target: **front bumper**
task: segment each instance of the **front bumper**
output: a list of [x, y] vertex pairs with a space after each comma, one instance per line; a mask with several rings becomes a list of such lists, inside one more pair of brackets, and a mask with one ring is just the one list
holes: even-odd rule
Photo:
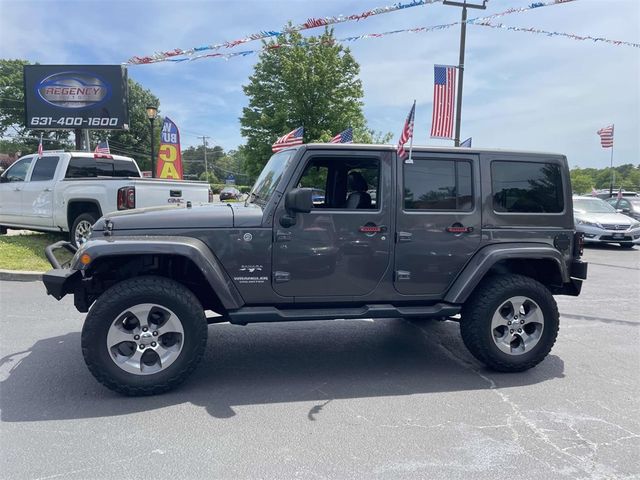
[[576, 230], [583, 233], [585, 243], [611, 243], [630, 242], [640, 244], [640, 228], [625, 230], [608, 230], [597, 227], [585, 225], [576, 225]]
[[63, 268], [53, 252], [59, 249], [65, 249], [74, 254], [77, 250], [70, 242], [61, 241], [48, 246], [45, 250], [45, 254], [53, 269], [47, 272], [43, 276], [43, 282], [46, 288], [48, 294], [59, 300], [64, 297], [67, 293], [73, 293], [80, 282], [82, 278], [81, 272], [70, 268]]

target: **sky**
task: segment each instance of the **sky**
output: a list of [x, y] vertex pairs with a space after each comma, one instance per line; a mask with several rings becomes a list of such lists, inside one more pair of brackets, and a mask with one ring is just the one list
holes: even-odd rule
[[[615, 126], [614, 164], [640, 164], [640, 49], [502, 30], [470, 25], [467, 34], [461, 138], [473, 137], [473, 147], [535, 150], [567, 154], [571, 166], [602, 168], [609, 165], [610, 151], [601, 148], [596, 130], [614, 122]], [[352, 14], [392, 4], [394, 0], [261, 0], [246, 1], [156, 0], [0, 0], [0, 58], [18, 58], [46, 64], [120, 64], [135, 55], [142, 56], [158, 51], [199, 46], [238, 39], [262, 30], [278, 30], [290, 20], [297, 25], [308, 18]], [[458, 64], [459, 26], [446, 30], [424, 33], [407, 33], [346, 43], [361, 67], [360, 77], [364, 87], [364, 112], [370, 128], [393, 133], [395, 143], [412, 102], [417, 99], [414, 144], [450, 146], [453, 141], [430, 139], [434, 64]], [[180, 128], [183, 147], [198, 144], [202, 134], [210, 137], [209, 143], [232, 149], [245, 142], [240, 133], [239, 116], [248, 102], [242, 91], [259, 56], [254, 55], [226, 60], [208, 59], [172, 64], [130, 65], [128, 75], [159, 96], [161, 113], [172, 118]], [[572, 2], [509, 15], [493, 21], [507, 25], [594, 36], [640, 43], [640, 0], [579, 0]], [[459, 21], [461, 9], [436, 3], [335, 25], [337, 38]], [[488, 0], [487, 11], [470, 10], [469, 18], [529, 5], [534, 0]], [[259, 41], [240, 46], [241, 50], [259, 48]], [[320, 33], [320, 29], [303, 31], [304, 37]]]

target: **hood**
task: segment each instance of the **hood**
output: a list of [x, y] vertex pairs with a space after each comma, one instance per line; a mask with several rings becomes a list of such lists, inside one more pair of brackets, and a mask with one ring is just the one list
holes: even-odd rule
[[261, 226], [262, 216], [262, 210], [259, 206], [252, 204], [247, 206], [243, 204], [232, 206], [228, 204], [202, 204], [188, 208], [184, 206], [172, 206], [152, 207], [114, 212], [107, 214], [94, 225], [93, 231], [101, 231], [105, 229], [105, 222], [110, 222], [112, 231], [127, 230], [154, 230], [154, 234], [162, 233], [163, 229], [190, 229], [245, 227]]
[[628, 225], [635, 223], [635, 220], [625, 215], [618, 213], [610, 212], [612, 213], [603, 213], [581, 212], [576, 211], [573, 216], [577, 219], [585, 220], [594, 223], [605, 224]]

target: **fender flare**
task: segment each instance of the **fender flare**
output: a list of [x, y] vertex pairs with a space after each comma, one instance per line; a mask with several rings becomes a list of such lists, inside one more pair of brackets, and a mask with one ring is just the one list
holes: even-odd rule
[[[176, 236], [122, 236], [115, 241], [108, 239], [92, 238], [79, 249], [74, 257], [71, 268], [75, 270], [88, 271], [97, 260], [118, 256], [157, 255], [179, 256], [188, 258], [198, 267], [226, 309], [237, 309], [243, 306], [245, 302], [231, 279], [225, 271], [219, 261], [203, 241], [195, 238]], [[86, 254], [90, 256], [90, 263], [85, 266], [80, 262], [80, 258]]]
[[569, 273], [565, 262], [560, 252], [550, 245], [542, 243], [505, 243], [501, 244], [488, 245], [477, 252], [467, 264], [448, 290], [445, 299], [446, 303], [463, 304], [489, 270], [499, 261], [511, 259], [542, 259], [553, 260], [557, 265], [564, 284], [570, 281]]

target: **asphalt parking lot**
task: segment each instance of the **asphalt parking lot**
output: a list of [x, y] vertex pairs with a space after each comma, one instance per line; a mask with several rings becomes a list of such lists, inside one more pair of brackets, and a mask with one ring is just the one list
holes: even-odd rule
[[535, 479], [578, 478], [611, 479], [640, 477], [640, 311], [638, 304], [640, 277], [640, 248], [589, 247], [584, 256], [590, 263], [589, 279], [580, 297], [557, 297], [561, 314], [560, 336], [550, 356], [535, 369], [519, 374], [499, 374], [486, 370], [465, 351], [455, 322], [411, 323], [401, 320], [311, 322], [240, 327], [223, 324], [210, 326], [208, 349], [201, 367], [181, 389], [159, 397], [123, 398], [95, 382], [83, 363], [79, 345], [83, 316], [74, 309], [71, 297], [59, 302], [46, 296], [41, 283], [0, 282], [0, 476], [4, 479], [225, 479], [256, 478], [275, 479], [358, 478]]

